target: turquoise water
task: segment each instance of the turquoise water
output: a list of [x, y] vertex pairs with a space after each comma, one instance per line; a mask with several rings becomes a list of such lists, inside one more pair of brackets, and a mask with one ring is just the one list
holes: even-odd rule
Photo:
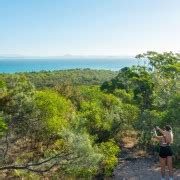
[[47, 71], [59, 70], [83, 68], [97, 69], [118, 70], [124, 67], [128, 67], [133, 65], [137, 65], [137, 60], [134, 58], [125, 58], [115, 59], [111, 58], [105, 59], [96, 59], [98, 58], [86, 59], [16, 59], [12, 58], [14, 59], [0, 59], [0, 72], [3, 73], [25, 72], [40, 71], [44, 70]]

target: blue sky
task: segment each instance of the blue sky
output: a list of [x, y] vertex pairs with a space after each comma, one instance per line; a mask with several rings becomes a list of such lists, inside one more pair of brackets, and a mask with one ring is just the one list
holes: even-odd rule
[[36, 55], [45, 56], [70, 54], [77, 55], [135, 55], [149, 50], [162, 51], [172, 51], [176, 52], [180, 51], [180, 0], [0, 0], [0, 54], [9, 54]]

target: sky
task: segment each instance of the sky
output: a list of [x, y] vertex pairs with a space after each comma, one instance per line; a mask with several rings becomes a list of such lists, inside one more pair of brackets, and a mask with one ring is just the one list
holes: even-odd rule
[[180, 52], [180, 0], [0, 0], [0, 55], [14, 55], [37, 56], [58, 56], [71, 54], [72, 55], [94, 55], [131, 56], [151, 50], [160, 52], [167, 51]]

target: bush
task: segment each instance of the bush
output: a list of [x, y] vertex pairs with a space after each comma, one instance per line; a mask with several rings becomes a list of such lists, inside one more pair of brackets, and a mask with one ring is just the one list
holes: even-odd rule
[[103, 154], [103, 159], [101, 163], [101, 173], [105, 175], [105, 176], [109, 176], [112, 175], [113, 170], [115, 166], [116, 166], [118, 162], [118, 158], [116, 157], [120, 151], [119, 147], [116, 144], [114, 140], [109, 140], [109, 141], [101, 143], [98, 147], [99, 147], [99, 152]]

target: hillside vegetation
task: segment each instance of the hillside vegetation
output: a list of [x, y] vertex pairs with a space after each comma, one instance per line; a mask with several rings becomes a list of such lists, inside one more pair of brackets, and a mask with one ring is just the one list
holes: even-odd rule
[[167, 53], [160, 54], [155, 52], [148, 52], [137, 56], [140, 60], [144, 61], [144, 66], [123, 67], [119, 72], [100, 70], [81, 69], [49, 72], [44, 71], [27, 73], [5, 74], [0, 74], [0, 172], [3, 177], [25, 177], [35, 179], [43, 177], [52, 178], [75, 177], [110, 176], [118, 162], [117, 156], [121, 151], [121, 147], [125, 138], [129, 136], [136, 136], [137, 140], [135, 144], [136, 148], [150, 152], [156, 151], [157, 147], [157, 143], [152, 141], [152, 136], [151, 132], [154, 126], [163, 126], [169, 123], [173, 128], [175, 138], [173, 148], [177, 160], [180, 156], [180, 108], [179, 104], [180, 100], [179, 86], [180, 58], [179, 54]]

